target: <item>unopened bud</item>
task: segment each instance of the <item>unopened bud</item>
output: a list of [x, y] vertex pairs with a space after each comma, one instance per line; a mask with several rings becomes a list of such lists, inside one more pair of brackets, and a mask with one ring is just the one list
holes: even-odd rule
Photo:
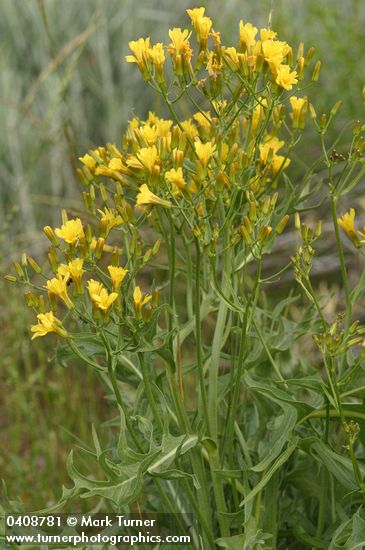
[[60, 244], [55, 234], [53, 229], [49, 226], [45, 226], [43, 229], [43, 231], [47, 237], [51, 242], [54, 246], [59, 247]]
[[41, 268], [34, 259], [28, 256], [28, 262], [29, 264], [36, 273], [41, 273]]
[[275, 230], [278, 235], [282, 233], [285, 228], [287, 224], [289, 219], [289, 215], [285, 215], [279, 222]]
[[61, 212], [62, 224], [66, 225], [65, 224], [67, 223], [68, 219], [67, 211], [64, 209], [63, 208]]
[[335, 103], [335, 104], [332, 108], [330, 112], [330, 116], [333, 117], [337, 114], [338, 111], [341, 106], [342, 102], [341, 100], [340, 100]]
[[308, 51], [305, 57], [305, 66], [307, 66], [311, 61], [313, 57], [315, 52], [315, 48], [311, 47]]
[[17, 278], [15, 276], [11, 275], [6, 275], [5, 274], [4, 279], [8, 281], [8, 282], [15, 283], [17, 282]]
[[105, 242], [104, 238], [99, 237], [97, 241], [94, 253], [94, 257], [98, 260], [102, 255], [104, 247]]
[[319, 61], [318, 60], [314, 68], [311, 79], [313, 82], [317, 82], [319, 79], [321, 67], [321, 62]]

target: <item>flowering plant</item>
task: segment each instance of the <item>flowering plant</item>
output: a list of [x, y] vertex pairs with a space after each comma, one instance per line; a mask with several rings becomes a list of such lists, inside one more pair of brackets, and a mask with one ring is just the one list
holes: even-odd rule
[[[355, 124], [351, 145], [345, 158], [326, 146], [325, 133], [340, 105], [319, 118], [303, 91], [319, 78], [320, 61], [311, 66], [315, 51], [300, 44], [297, 53], [270, 28], [260, 29], [240, 21], [237, 47], [223, 45], [203, 7], [187, 10], [193, 29], [170, 28], [168, 44], [152, 44], [149, 37], [130, 42], [126, 62], [135, 63], [145, 82], [164, 100], [170, 119], [164, 119], [151, 112], [146, 120], [131, 119], [120, 147], [110, 143], [82, 155], [79, 172], [87, 214], [76, 218], [63, 211], [61, 227], [43, 229], [50, 242], [48, 261], [52, 276], [27, 255], [15, 267], [18, 274], [7, 279], [27, 285], [26, 302], [37, 314], [37, 323], [32, 326], [33, 339], [55, 332], [60, 341], [55, 357], [62, 363], [73, 358], [98, 372], [119, 413], [119, 438], [103, 450], [94, 431], [95, 457], [104, 479], [91, 479], [79, 471], [71, 454], [67, 466], [75, 486], [65, 491], [55, 509], [76, 497], [98, 497], [116, 510], [130, 510], [143, 494], [143, 511], [193, 512], [198, 522], [191, 527], [195, 548], [270, 548], [327, 547], [354, 537], [365, 521], [360, 510], [365, 496], [364, 469], [358, 457], [365, 445], [359, 424], [364, 421], [363, 325], [352, 319], [353, 305], [363, 291], [364, 277], [350, 290], [339, 227], [343, 228], [357, 248], [363, 244], [354, 227], [354, 210], [339, 219], [337, 202], [360, 181], [365, 171], [361, 155], [364, 148], [361, 125]], [[312, 285], [311, 271], [315, 243], [321, 234], [321, 223], [313, 229], [301, 221], [304, 212], [315, 209], [317, 196], [330, 202], [345, 297], [342, 311], [333, 319], [326, 319], [325, 302]], [[295, 184], [288, 174], [298, 142], [310, 118], [322, 141], [322, 154]], [[268, 272], [265, 263], [292, 216], [298, 234], [299, 248], [278, 268]], [[292, 306], [301, 296], [270, 291], [291, 266], [304, 297], [302, 317], [293, 319]], [[296, 342], [303, 342], [309, 333], [314, 339], [309, 358], [296, 356]], [[314, 172], [321, 164], [328, 172], [327, 194]], [[193, 107], [188, 118], [180, 116], [179, 105], [184, 101]]]

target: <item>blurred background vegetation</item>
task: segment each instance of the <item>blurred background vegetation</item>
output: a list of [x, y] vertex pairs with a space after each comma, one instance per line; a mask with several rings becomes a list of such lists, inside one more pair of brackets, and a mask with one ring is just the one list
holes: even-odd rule
[[[41, 231], [44, 224], [58, 225], [60, 206], [77, 213], [82, 207], [75, 170], [77, 159], [88, 149], [109, 141], [118, 144], [127, 122], [136, 114], [142, 116], [160, 107], [158, 101], [144, 84], [135, 66], [123, 62], [130, 40], [149, 35], [153, 41], [167, 41], [167, 28], [187, 25], [186, 8], [204, 4], [227, 41], [235, 45], [239, 20], [250, 21], [258, 26], [266, 26], [271, 12], [273, 28], [294, 47], [302, 40], [307, 47], [314, 45], [323, 67], [319, 84], [307, 91], [318, 113], [329, 110], [339, 98], [344, 101], [330, 137], [333, 141], [346, 122], [364, 118], [362, 91], [365, 80], [364, 68], [365, 6], [362, 0], [274, 0], [213, 0], [194, 4], [190, 1], [154, 0], [0, 0], [0, 126], [0, 250], [1, 272], [9, 272], [11, 259], [18, 259], [23, 250], [40, 259], [48, 244]], [[59, 495], [60, 485], [67, 480], [65, 461], [70, 447], [79, 442], [91, 443], [91, 422], [101, 428], [113, 415], [93, 374], [81, 368], [63, 369], [52, 363], [52, 351], [43, 340], [30, 345], [28, 328], [32, 315], [27, 315], [20, 290], [0, 281], [0, 358], [0, 469], [11, 497], [21, 496], [29, 510], [51, 504]], [[310, 131], [300, 149], [300, 163], [311, 164], [318, 147]], [[338, 267], [332, 266], [330, 250], [322, 259], [322, 278]]]

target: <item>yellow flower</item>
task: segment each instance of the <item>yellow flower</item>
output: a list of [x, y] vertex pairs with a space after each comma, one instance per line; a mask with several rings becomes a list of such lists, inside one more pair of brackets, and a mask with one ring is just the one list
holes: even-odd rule
[[198, 19], [197, 19], [195, 27], [196, 29], [197, 35], [202, 47], [205, 47], [208, 39], [210, 30], [212, 26], [212, 20], [208, 17], [202, 17]]
[[96, 295], [100, 295], [101, 292], [104, 287], [103, 286], [101, 282], [91, 279], [87, 282], [87, 286], [89, 294], [91, 300], [94, 301], [94, 296]]
[[183, 172], [181, 167], [180, 167], [176, 170], [177, 169], [172, 169], [166, 172], [165, 176], [166, 180], [170, 183], [172, 190], [173, 195], [179, 195], [186, 185], [186, 183], [183, 177]]
[[158, 137], [157, 128], [158, 127], [154, 126], [146, 125], [140, 128], [139, 129], [139, 133], [144, 143], [145, 144], [150, 146], [156, 143], [157, 137]]
[[80, 258], [77, 258], [65, 264], [61, 264], [56, 272], [66, 278], [67, 281], [70, 278], [77, 283], [81, 281], [82, 278], [85, 271], [83, 267], [84, 260]]
[[270, 155], [273, 156], [283, 147], [284, 141], [279, 140], [276, 136], [268, 136], [265, 140], [265, 142], [259, 146], [260, 154], [260, 158], [261, 162], [265, 164], [268, 160]]
[[67, 286], [68, 276], [64, 277], [60, 274], [53, 278], [47, 281], [46, 286], [49, 294], [57, 296], [64, 302], [69, 309], [73, 308], [74, 306], [68, 295]]
[[205, 8], [203, 7], [199, 7], [201, 8], [188, 9], [186, 10], [192, 22], [192, 24], [195, 28], [197, 21], [203, 17], [204, 17], [205, 12]]
[[188, 120], [183, 121], [182, 120], [181, 125], [185, 133], [192, 139], [193, 139], [198, 136], [198, 132], [197, 128], [193, 122], [192, 123], [192, 119], [188, 119]]
[[105, 208], [104, 211], [98, 209], [98, 211], [101, 215], [101, 221], [105, 230], [105, 233], [108, 234], [113, 228], [122, 224], [123, 222], [122, 217], [113, 210], [114, 209], [109, 208]]
[[272, 170], [274, 175], [278, 173], [278, 172], [287, 168], [291, 161], [289, 158], [285, 158], [284, 156], [280, 155], [274, 155], [271, 164]]
[[141, 320], [142, 314], [142, 307], [151, 300], [152, 296], [148, 294], [143, 295], [143, 294], [139, 286], [136, 286], [134, 292], [133, 297], [136, 314], [137, 318]]
[[174, 28], [169, 30], [169, 36], [172, 42], [168, 47], [170, 52], [177, 54], [181, 54], [185, 52], [187, 48], [191, 49], [190, 48], [188, 40], [191, 35], [191, 30], [190, 32], [186, 29], [182, 30], [181, 28]]
[[227, 63], [232, 70], [238, 70], [239, 66], [239, 55], [234, 47], [229, 47], [224, 49], [224, 57]]
[[151, 59], [152, 64], [161, 69], [165, 61], [165, 57], [164, 48], [162, 43], [158, 43], [154, 45], [148, 50], [148, 54], [150, 61]]
[[69, 220], [59, 228], [55, 228], [55, 234], [67, 243], [73, 245], [78, 241], [85, 238], [85, 236], [81, 220], [78, 217], [74, 220]]
[[83, 157], [79, 157], [79, 160], [90, 170], [93, 174], [96, 168], [97, 164], [95, 160], [91, 155], [87, 154], [86, 153]]
[[114, 292], [118, 292], [119, 288], [120, 288], [121, 284], [128, 272], [128, 270], [121, 267], [111, 265], [107, 267], [112, 281], [113, 287]]
[[145, 168], [149, 173], [152, 173], [155, 165], [158, 158], [157, 149], [155, 145], [153, 145], [153, 146], [145, 148], [141, 148], [138, 154], [137, 153], [137, 157], [140, 162]]
[[196, 140], [195, 145], [195, 150], [199, 160], [202, 165], [202, 166], [206, 167], [207, 166], [210, 159], [216, 149], [216, 145], [215, 145], [210, 142], [204, 143], [204, 144], [198, 140]]
[[297, 71], [290, 72], [290, 67], [287, 65], [283, 65], [278, 68], [276, 82], [278, 85], [286, 90], [291, 90], [294, 84], [297, 84], [298, 80], [297, 77]]
[[285, 57], [289, 53], [290, 48], [286, 42], [268, 39], [262, 42], [262, 49], [263, 55], [265, 59], [269, 65], [272, 72], [275, 73], [279, 68]]
[[301, 111], [306, 104], [307, 102], [307, 98], [297, 98], [296, 96], [292, 96], [291, 98], [290, 96], [290, 103], [292, 108], [293, 116], [294, 117], [299, 117]]
[[269, 29], [263, 28], [260, 31], [260, 37], [262, 42], [264, 42], [268, 40], [272, 40], [276, 38], [277, 34], [277, 33]]
[[115, 291], [109, 294], [107, 290], [103, 287], [100, 292], [100, 293], [92, 295], [92, 299], [95, 305], [100, 309], [105, 312], [109, 310], [111, 306], [118, 297], [118, 295]]
[[161, 199], [156, 195], [152, 193], [146, 184], [144, 184], [140, 187], [140, 191], [136, 197], [136, 201], [137, 205], [158, 205], [169, 208], [173, 206], [169, 201]]
[[355, 212], [354, 208], [350, 208], [350, 211], [345, 213], [342, 217], [343, 218], [338, 218], [338, 224], [346, 233], [350, 238], [353, 238], [353, 236], [356, 236], [355, 225]]
[[136, 63], [143, 74], [146, 70], [146, 61], [150, 47], [150, 38], [141, 38], [136, 41], [129, 42], [129, 46], [130, 50], [135, 54], [133, 55], [127, 55], [125, 58], [128, 63]]
[[307, 98], [298, 98], [293, 96], [290, 98], [290, 102], [292, 109], [291, 117], [292, 115], [293, 128], [299, 128], [303, 129], [305, 122], [305, 118], [307, 111]]
[[121, 159], [119, 158], [112, 158], [108, 164], [108, 168], [112, 170], [120, 171], [125, 172], [126, 170], [126, 169]]
[[193, 115], [193, 117], [197, 122], [199, 125], [205, 129], [210, 129], [212, 124], [211, 115], [209, 111], [204, 112], [203, 110], [203, 112], [199, 112]]
[[156, 120], [156, 125], [159, 137], [166, 137], [169, 135], [170, 129], [173, 123], [171, 120], [166, 120], [161, 118]]
[[260, 104], [257, 105], [254, 110], [252, 115], [251, 126], [251, 131], [255, 131], [255, 130], [259, 125], [261, 122], [263, 118], [265, 113], [263, 104], [265, 107], [267, 103], [265, 98], [264, 98], [260, 100]]
[[251, 24], [252, 23], [243, 24], [243, 21], [240, 21], [239, 28], [239, 35], [240, 45], [245, 45], [247, 49], [248, 48], [255, 45], [255, 37], [257, 33], [258, 29]]
[[67, 337], [69, 336], [67, 332], [63, 327], [62, 323], [59, 319], [54, 316], [53, 312], [49, 312], [41, 313], [37, 315], [38, 323], [32, 326], [30, 330], [34, 333], [31, 340], [33, 340], [38, 337], [44, 336], [49, 333], [52, 332], [56, 333], [62, 337]]

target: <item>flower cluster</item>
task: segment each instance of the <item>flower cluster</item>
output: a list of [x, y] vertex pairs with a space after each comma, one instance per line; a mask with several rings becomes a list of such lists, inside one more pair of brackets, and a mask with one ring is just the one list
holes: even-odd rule
[[[151, 294], [143, 294], [136, 279], [139, 272], [158, 252], [160, 241], [144, 246], [145, 223], [166, 241], [169, 229], [179, 226], [190, 239], [197, 239], [202, 249], [215, 256], [222, 247], [220, 226], [228, 226], [229, 246], [237, 246], [254, 255], [263, 253], [275, 236], [283, 230], [288, 220], [286, 211], [278, 217], [280, 195], [277, 191], [284, 172], [290, 165], [290, 152], [299, 139], [310, 107], [307, 97], [300, 97], [300, 86], [315, 51], [310, 48], [305, 55], [302, 43], [295, 57], [292, 48], [271, 29], [258, 29], [250, 23], [240, 22], [236, 46], [222, 44], [221, 37], [203, 8], [187, 9], [192, 29], [173, 28], [169, 30], [169, 42], [153, 44], [149, 38], [141, 38], [128, 44], [133, 55], [126, 55], [126, 61], [136, 64], [146, 82], [164, 98], [172, 119], [164, 119], [151, 112], [145, 121], [135, 117], [129, 123], [120, 147], [110, 143], [89, 151], [80, 158], [79, 176], [84, 186], [83, 200], [94, 221], [86, 225], [79, 216], [70, 220], [64, 211], [60, 228], [45, 227], [44, 231], [51, 243], [48, 258], [53, 275], [42, 284], [34, 287], [42, 294], [27, 293], [27, 301], [38, 313], [38, 324], [33, 327], [34, 337], [51, 332], [64, 336], [68, 333], [56, 315], [61, 303], [66, 307], [67, 316], [98, 326], [108, 324], [111, 319], [121, 324], [132, 315], [137, 322], [147, 322], [156, 303]], [[189, 118], [181, 119], [175, 109], [175, 102], [184, 97], [193, 103], [194, 109]], [[34, 260], [27, 258], [24, 265], [16, 265], [19, 280], [30, 284], [27, 269]], [[169, 58], [172, 65], [172, 80], [168, 83], [166, 65]], [[311, 80], [318, 79], [319, 67], [317, 63]], [[196, 37], [197, 49], [192, 43], [193, 33]]]

